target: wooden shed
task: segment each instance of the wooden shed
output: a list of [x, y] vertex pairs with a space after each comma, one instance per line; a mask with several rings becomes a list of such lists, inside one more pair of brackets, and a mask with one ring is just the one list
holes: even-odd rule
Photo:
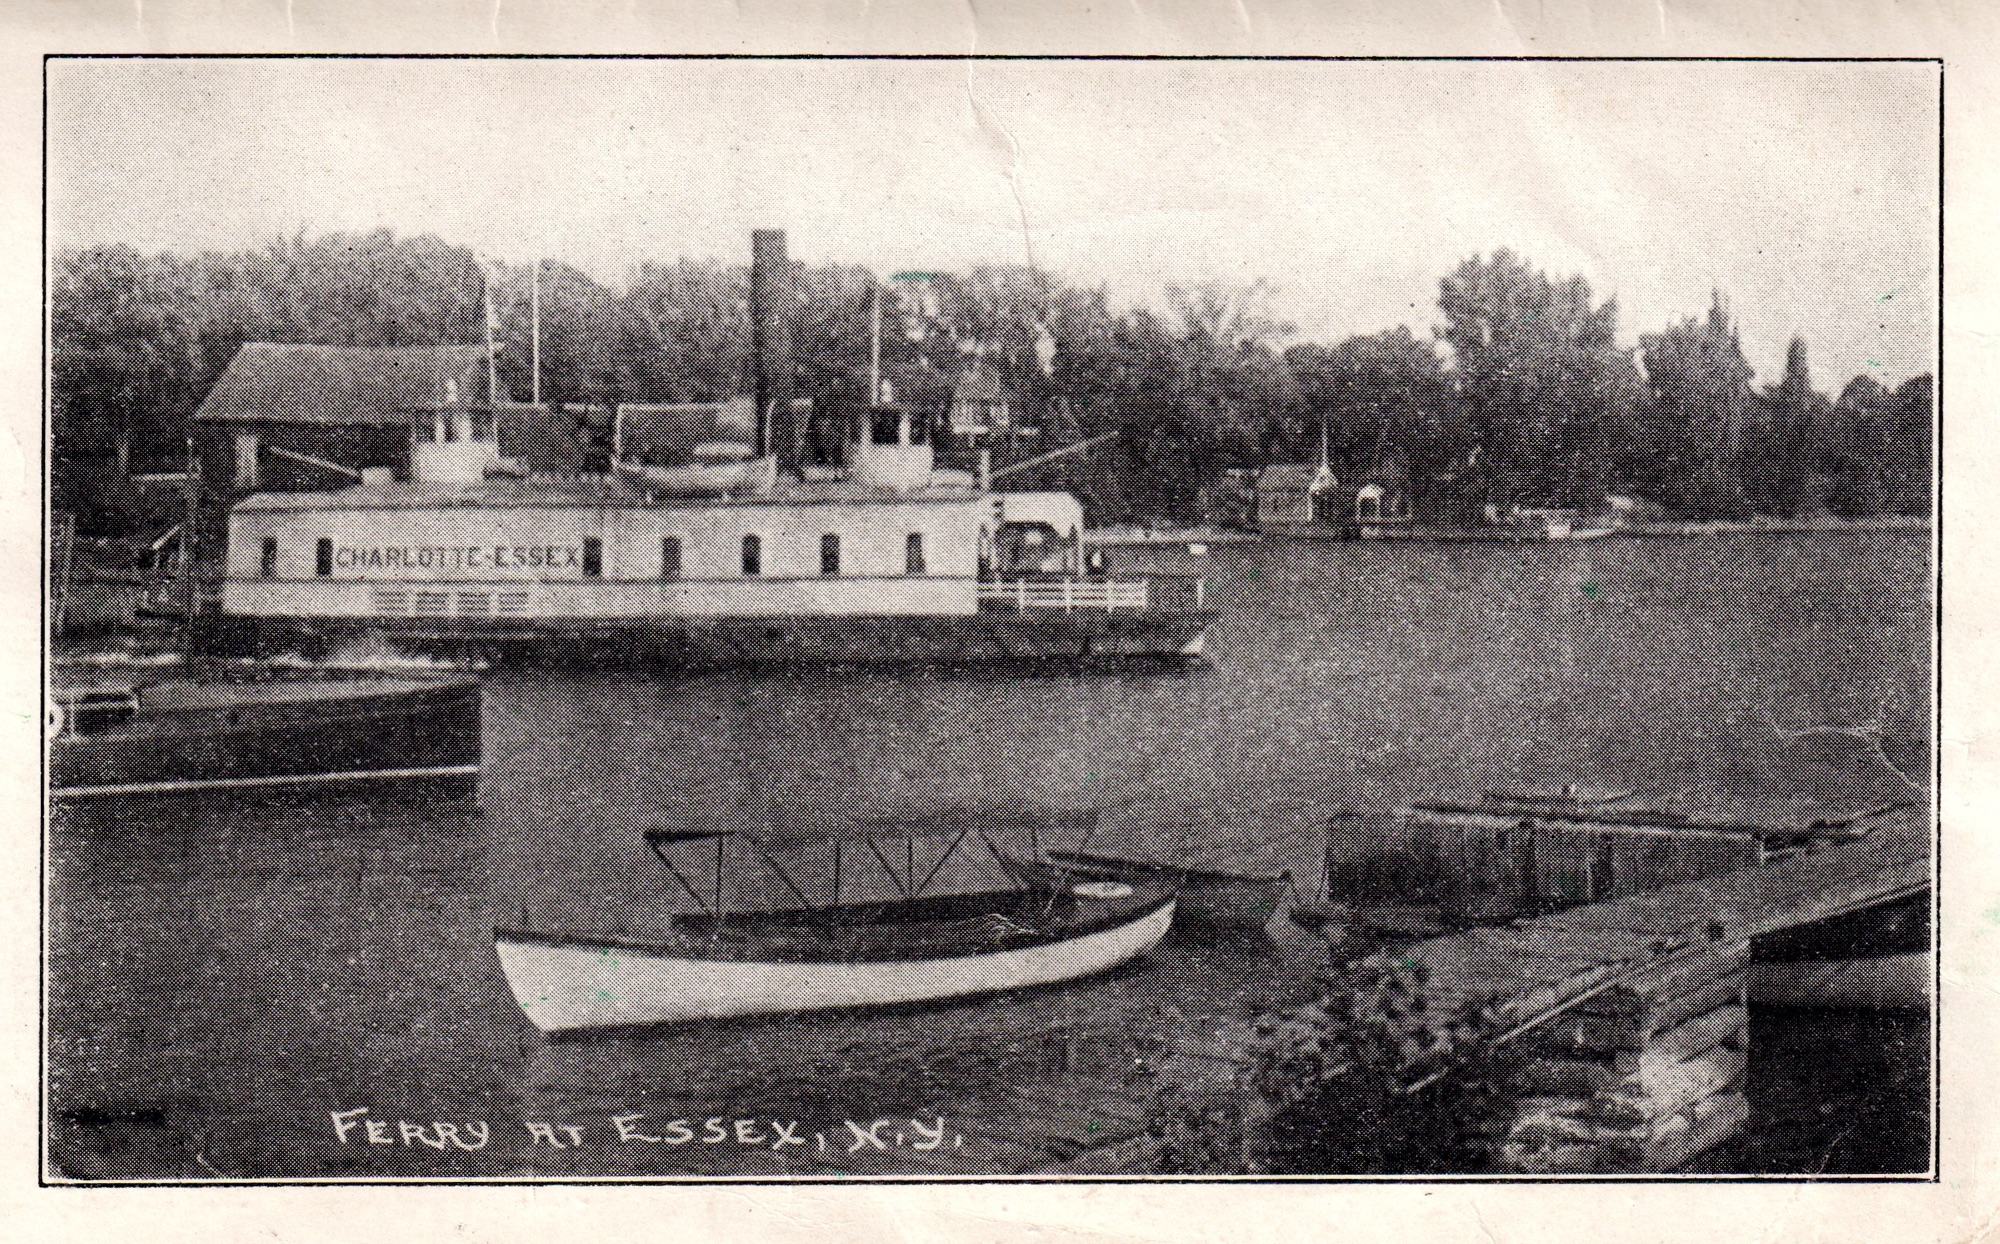
[[275, 449], [353, 469], [385, 466], [406, 477], [414, 436], [493, 438], [486, 346], [461, 346], [393, 348], [283, 343], [249, 343], [241, 347], [195, 414], [206, 480], [228, 480], [237, 491], [320, 489], [344, 485], [345, 476], [269, 450]]
[[1328, 467], [1316, 464], [1281, 464], [1266, 467], [1257, 477], [1255, 521], [1261, 530], [1278, 532], [1308, 528], [1331, 521], [1338, 482]]

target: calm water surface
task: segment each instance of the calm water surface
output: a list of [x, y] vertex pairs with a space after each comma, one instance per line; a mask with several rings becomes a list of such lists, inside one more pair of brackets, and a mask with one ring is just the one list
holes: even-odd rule
[[[966, 1034], [964, 1058], [895, 1066], [894, 1025], [841, 1016], [549, 1043], [510, 1002], [491, 949], [494, 920], [558, 929], [645, 930], [670, 896], [640, 831], [655, 824], [809, 828], [965, 806], [1097, 810], [1096, 847], [1149, 851], [1215, 867], [1316, 869], [1327, 813], [1506, 783], [1626, 782], [1677, 806], [1744, 815], [1787, 815], [1820, 798], [1843, 804], [1906, 796], [1928, 778], [1931, 650], [1928, 531], [1529, 544], [1248, 545], [1143, 554], [1158, 569], [1203, 572], [1220, 613], [1207, 667], [1185, 672], [1007, 675], [825, 670], [771, 675], [501, 671], [487, 679], [481, 815], [444, 802], [393, 801], [92, 811], [52, 828], [49, 985], [50, 1149], [55, 1171], [78, 1178], [443, 1176], [676, 1171], [662, 1146], [525, 1144], [528, 1122], [606, 1129], [623, 1113], [658, 1119], [726, 1099], [773, 1117], [926, 1110], [1033, 1055], [1008, 1043], [1061, 1007], [1142, 991], [1146, 968], [1034, 994], [935, 1008], [919, 1021]], [[443, 1121], [490, 1140], [478, 1150], [402, 1136], [397, 1124]], [[329, 1116], [365, 1108], [394, 1144], [369, 1144], [360, 1124], [340, 1140]], [[1179, 971], [1231, 950], [1181, 944], [1162, 951]]]

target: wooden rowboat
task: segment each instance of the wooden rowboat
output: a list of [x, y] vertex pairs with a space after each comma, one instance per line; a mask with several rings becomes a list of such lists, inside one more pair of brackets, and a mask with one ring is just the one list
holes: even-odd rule
[[1259, 875], [1187, 867], [1077, 850], [1052, 850], [1045, 853], [1050, 863], [1085, 879], [1115, 880], [1138, 886], [1152, 885], [1170, 887], [1178, 893], [1177, 919], [1185, 923], [1262, 926], [1278, 911], [1293, 887], [1289, 871]]
[[[1008, 885], [949, 893], [923, 893], [966, 839], [963, 831], [942, 856], [920, 861], [913, 848], [884, 850], [870, 838], [843, 858], [836, 843], [830, 856], [813, 844], [833, 872], [807, 872], [796, 843], [769, 847], [730, 832], [652, 832], [647, 841], [704, 910], [672, 916], [659, 937], [554, 934], [504, 927], [494, 930], [498, 957], [516, 1001], [536, 1027], [548, 1033], [744, 1016], [936, 1001], [1064, 981], [1104, 971], [1148, 951], [1165, 935], [1174, 917], [1176, 893], [1169, 887], [1067, 877], [1061, 885], [1047, 884], [1001, 857]], [[788, 908], [729, 911], [731, 850], [742, 856], [745, 846], [801, 901]], [[895, 881], [903, 896], [882, 901], [842, 902], [837, 896], [867, 871]], [[686, 867], [688, 859], [714, 853], [714, 882]]]
[[1933, 964], [1930, 914], [1931, 898], [1929, 889], [1894, 902], [1755, 940], [1748, 984], [1751, 1002], [1777, 1006], [1880, 1009], [1920, 1009], [1930, 1005]]

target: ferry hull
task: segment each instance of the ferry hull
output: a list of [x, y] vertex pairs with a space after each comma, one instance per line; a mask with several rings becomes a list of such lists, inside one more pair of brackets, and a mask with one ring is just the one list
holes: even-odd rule
[[542, 1032], [556, 1032], [803, 1011], [868, 1007], [963, 997], [1065, 981], [1104, 971], [1150, 950], [1167, 933], [1175, 911], [1170, 897], [1104, 928], [991, 952], [832, 961], [693, 957], [655, 948], [496, 931], [496, 950], [512, 993], [526, 1015]]
[[351, 642], [380, 640], [409, 652], [451, 659], [475, 658], [494, 663], [610, 665], [641, 663], [696, 667], [784, 664], [885, 665], [1105, 662], [1193, 663], [1203, 658], [1212, 613], [1148, 610], [911, 617], [764, 617], [747, 619], [611, 621], [583, 619], [540, 619], [509, 622], [460, 620], [266, 621], [256, 628], [256, 651], [326, 653]]

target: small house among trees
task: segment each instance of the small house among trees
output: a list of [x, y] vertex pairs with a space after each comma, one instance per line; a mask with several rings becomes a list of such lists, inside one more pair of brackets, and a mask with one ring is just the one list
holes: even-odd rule
[[1015, 427], [1015, 399], [995, 369], [981, 362], [968, 368], [958, 381], [952, 394], [949, 418], [953, 436], [969, 443], [978, 443], [986, 438], [1006, 438]]
[[1337, 480], [1326, 466], [1311, 464], [1279, 464], [1268, 467], [1259, 475], [1256, 486], [1256, 522], [1259, 528], [1268, 531], [1283, 531], [1336, 521]]

